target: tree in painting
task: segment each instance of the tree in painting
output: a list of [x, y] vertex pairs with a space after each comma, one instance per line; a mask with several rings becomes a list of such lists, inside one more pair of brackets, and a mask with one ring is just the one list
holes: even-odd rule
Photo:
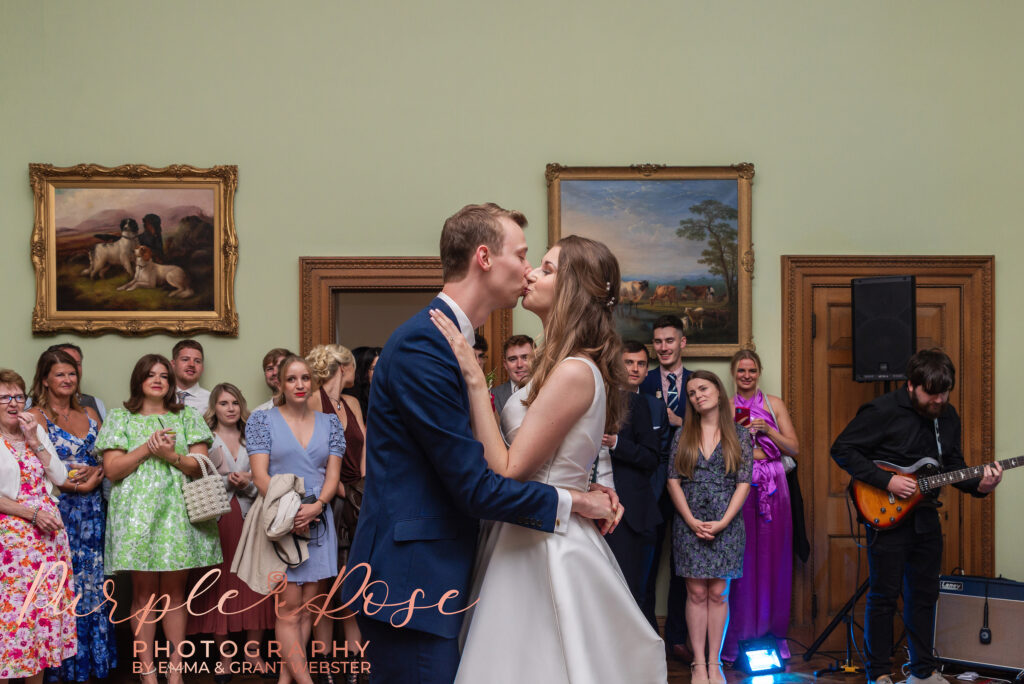
[[675, 231], [678, 237], [697, 242], [707, 242], [708, 246], [703, 252], [698, 262], [708, 266], [708, 272], [722, 277], [725, 282], [728, 302], [737, 302], [737, 231], [736, 227], [737, 209], [713, 199], [708, 199], [692, 206], [688, 209], [696, 217], [680, 220], [680, 227]]

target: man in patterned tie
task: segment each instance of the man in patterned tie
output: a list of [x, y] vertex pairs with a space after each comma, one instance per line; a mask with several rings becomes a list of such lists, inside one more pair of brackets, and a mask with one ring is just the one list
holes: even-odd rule
[[208, 408], [210, 392], [199, 385], [204, 365], [204, 354], [202, 345], [194, 339], [184, 339], [175, 344], [172, 350], [172, 358], [171, 363], [176, 385], [176, 392], [178, 401], [197, 410], [202, 415]]
[[[672, 432], [682, 426], [686, 403], [685, 388], [691, 372], [683, 366], [681, 354], [686, 344], [683, 322], [678, 316], [664, 315], [655, 320], [653, 327], [653, 346], [659, 362], [658, 367], [650, 370], [638, 389], [641, 393], [653, 396], [665, 403]], [[664, 636], [666, 647], [672, 655], [688, 663], [693, 657], [688, 646], [688, 635], [685, 619], [685, 581], [670, 571], [670, 580]], [[655, 570], [649, 576], [644, 609], [647, 614], [653, 612], [656, 578], [666, 534], [670, 530], [674, 512], [674, 506], [665, 488], [665, 478], [660, 478], [660, 491], [656, 492], [663, 521], [656, 531], [653, 566]], [[672, 561], [670, 569], [676, 565]]]

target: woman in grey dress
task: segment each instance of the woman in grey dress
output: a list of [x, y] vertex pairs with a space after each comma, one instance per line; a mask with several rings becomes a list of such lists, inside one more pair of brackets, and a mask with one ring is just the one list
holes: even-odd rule
[[[677, 510], [673, 525], [673, 538], [677, 575], [685, 578], [687, 587], [686, 618], [693, 651], [692, 684], [725, 684], [725, 676], [721, 669], [720, 654], [728, 617], [728, 588], [730, 579], [741, 576], [745, 537], [741, 510], [750, 488], [753, 454], [748, 430], [734, 422], [728, 395], [719, 378], [709, 371], [695, 371], [686, 383], [687, 407], [683, 428], [675, 435], [672, 451], [675, 455], [669, 466], [668, 489]], [[705, 645], [709, 658], [705, 662]]]
[[297, 609], [317, 595], [326, 593], [338, 572], [337, 540], [330, 503], [337, 490], [345, 445], [342, 426], [336, 416], [313, 411], [307, 403], [312, 391], [312, 377], [306, 360], [298, 356], [287, 356], [279, 365], [279, 388], [272, 408], [254, 412], [246, 425], [246, 440], [254, 482], [261, 494], [265, 495], [272, 476], [282, 472], [302, 476], [306, 497], [295, 516], [294, 533], [309, 537], [308, 560], [287, 570], [287, 585], [281, 595], [285, 605], [279, 610], [275, 630], [287, 667], [282, 671], [279, 683], [297, 682], [312, 684], [304, 651], [312, 628], [312, 612]]

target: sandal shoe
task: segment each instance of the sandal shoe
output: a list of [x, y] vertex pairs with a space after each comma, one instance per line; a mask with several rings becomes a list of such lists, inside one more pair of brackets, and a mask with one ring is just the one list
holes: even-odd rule
[[707, 663], [695, 662], [690, 665], [691, 673], [691, 684], [709, 684], [709, 679], [708, 674]]
[[712, 662], [708, 664], [709, 684], [726, 684], [726, 679], [721, 662]]

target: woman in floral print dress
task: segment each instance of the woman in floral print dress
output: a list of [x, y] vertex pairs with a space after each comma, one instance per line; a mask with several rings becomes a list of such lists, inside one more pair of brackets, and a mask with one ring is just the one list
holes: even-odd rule
[[78, 651], [74, 657], [66, 659], [61, 667], [49, 668], [45, 674], [45, 681], [87, 682], [90, 678], [105, 678], [116, 666], [116, 641], [113, 627], [104, 609], [95, 610], [106, 600], [102, 590], [104, 581], [103, 550], [106, 515], [106, 507], [102, 494], [103, 469], [97, 462], [94, 447], [100, 424], [99, 414], [92, 408], [80, 406], [77, 399], [79, 385], [77, 362], [64, 349], [46, 350], [39, 358], [31, 392], [33, 405], [30, 411], [45, 428], [58, 456], [70, 472], [68, 480], [60, 486], [59, 512], [66, 529], [71, 549], [75, 588], [79, 597], [77, 625]]
[[[40, 684], [44, 668], [57, 666], [76, 653], [76, 619], [67, 612], [56, 612], [46, 604], [59, 597], [61, 606], [67, 609], [74, 597], [74, 588], [70, 573], [71, 558], [68, 540], [56, 505], [48, 494], [45, 470], [52, 456], [40, 448], [36, 436], [37, 423], [34, 417], [24, 412], [25, 396], [25, 381], [16, 372], [0, 369], [0, 441], [1, 457], [15, 460], [19, 471], [16, 498], [0, 495], [0, 684], [12, 678], [22, 678], [29, 684]], [[25, 606], [29, 591], [39, 571], [46, 568], [46, 579], [38, 589], [35, 599]], [[51, 571], [53, 563], [63, 563], [67, 569], [66, 578], [59, 568]], [[5, 482], [4, 491], [10, 494], [15, 482]]]
[[[187, 478], [201, 475], [200, 463], [190, 453], [206, 454], [213, 435], [196, 410], [178, 404], [167, 358], [149, 353], [137, 362], [130, 380], [130, 397], [123, 409], [110, 410], [95, 445], [102, 454], [106, 475], [114, 483], [111, 491], [106, 534], [105, 563], [107, 573], [132, 572], [132, 614], [136, 614], [153, 595], [170, 597], [170, 605], [183, 605], [188, 569], [216, 565], [222, 561], [217, 521], [194, 524], [189, 521], [181, 489]], [[181, 658], [176, 647], [185, 637], [188, 614], [183, 608], [166, 613], [161, 620], [164, 633], [172, 645], [167, 684], [182, 683]], [[143, 684], [156, 683], [156, 671], [152, 650], [156, 624], [139, 625], [133, 618], [132, 627], [136, 631]]]

